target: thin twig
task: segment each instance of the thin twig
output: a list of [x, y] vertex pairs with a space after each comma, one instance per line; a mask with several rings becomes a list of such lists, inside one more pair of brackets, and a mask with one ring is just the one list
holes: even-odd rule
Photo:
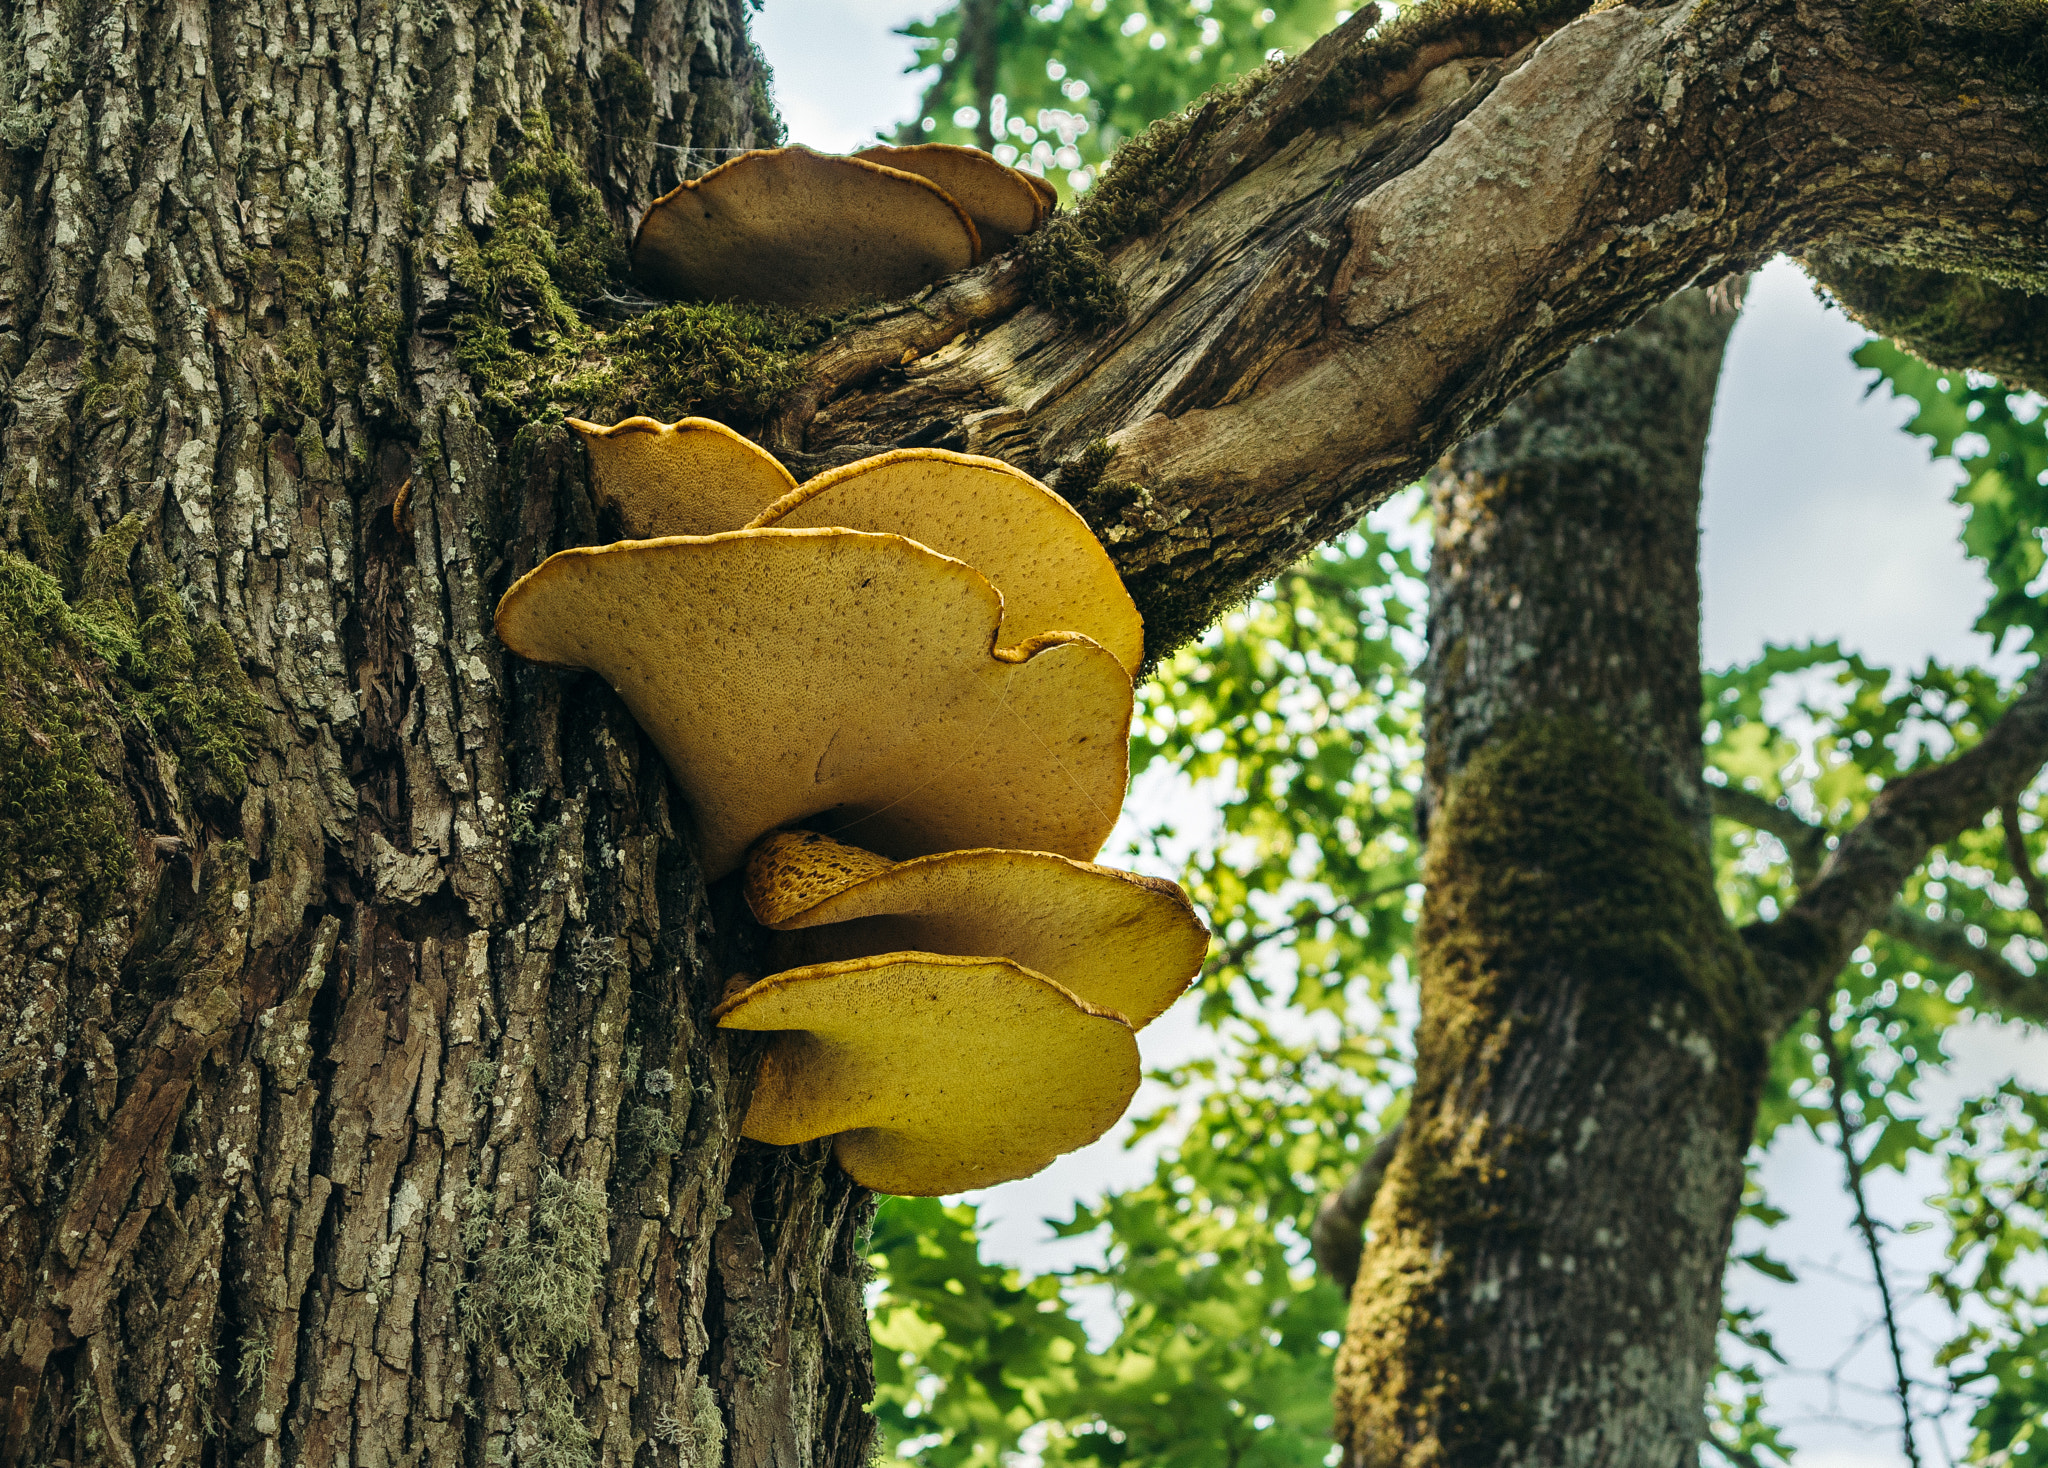
[[1897, 1398], [1902, 1416], [1902, 1444], [1910, 1468], [1921, 1468], [1910, 1398], [1910, 1381], [1903, 1355], [1894, 1304], [1884, 1266], [1876, 1227], [1868, 1210], [1861, 1163], [1856, 1155], [1845, 1102], [1848, 1076], [1844, 1049], [1838, 1044], [1830, 1013], [1824, 1008], [1816, 1013], [1816, 1031], [1827, 1062], [1831, 1104], [1838, 1130], [1838, 1143], [1844, 1162], [1848, 1186], [1855, 1208], [1856, 1222], [1864, 1240], [1879, 1293], [1884, 1323], [1895, 1372]]
[[2044, 934], [2048, 934], [2048, 889], [2032, 863], [2020, 825], [2018, 800], [2015, 794], [2000, 805], [2000, 814], [2007, 852], [2026, 894], [2028, 907], [2042, 924]]
[[1315, 909], [1300, 916], [1267, 928], [1253, 930], [1215, 954], [1204, 966], [1206, 976], [1239, 965], [1255, 950], [1266, 943], [1318, 925], [1325, 920], [1337, 921], [1355, 914], [1356, 908], [1346, 901], [1330, 909]]
[[1738, 1468], [1763, 1468], [1761, 1460], [1747, 1450], [1725, 1444], [1709, 1433], [1704, 1438], [1705, 1443], [1727, 1462]]

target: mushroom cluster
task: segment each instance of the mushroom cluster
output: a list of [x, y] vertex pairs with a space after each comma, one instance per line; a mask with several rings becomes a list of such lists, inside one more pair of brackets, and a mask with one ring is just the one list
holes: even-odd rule
[[650, 289], [684, 300], [737, 300], [827, 311], [859, 300], [899, 298], [1001, 252], [1047, 218], [1057, 199], [1051, 185], [975, 149], [941, 143], [901, 147], [877, 145], [845, 157], [793, 147], [748, 152], [663, 195], [650, 206], [637, 231], [632, 255], [636, 277]]
[[745, 899], [766, 930], [770, 976], [727, 996], [714, 1013], [722, 1027], [773, 1032], [742, 1132], [775, 1145], [831, 1136], [839, 1165], [876, 1191], [933, 1196], [1025, 1176], [1098, 1137], [1124, 1112], [1140, 1078], [1134, 1034], [1177, 998], [1200, 965], [1209, 935], [1177, 885], [1092, 864], [1121, 811], [1142, 622], [1102, 546], [1067, 502], [1028, 475], [993, 459], [933, 449], [894, 450], [798, 484], [771, 455], [719, 423], [633, 418], [607, 428], [570, 420], [589, 448], [594, 496], [640, 538], [558, 552], [508, 590], [495, 615], [500, 639], [526, 659], [603, 675], [662, 753], [685, 800], [708, 879], [744, 868]]

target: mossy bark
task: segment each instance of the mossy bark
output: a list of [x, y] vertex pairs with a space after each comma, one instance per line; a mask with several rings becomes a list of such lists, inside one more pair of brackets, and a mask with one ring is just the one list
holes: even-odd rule
[[1548, 1468], [1690, 1463], [1703, 1430], [1703, 1392], [1714, 1365], [1721, 1273], [1740, 1193], [1765, 1048], [1756, 972], [1714, 894], [1700, 774], [1697, 537], [1700, 470], [1711, 396], [1728, 324], [1697, 293], [1680, 297], [1619, 337], [1582, 351], [1458, 454], [1436, 483], [1429, 674], [1427, 890], [1416, 952], [1423, 994], [1416, 1085], [1400, 1145], [1377, 1195], [1339, 1367], [1339, 1435], [1358, 1468], [1520, 1464]]
[[740, 0], [557, 7], [413, 0], [204, 6], [28, 3], [10, 12], [0, 132], [0, 1006], [0, 1464], [861, 1464], [870, 1438], [859, 1241], [870, 1203], [812, 1149], [770, 1153], [737, 1142], [752, 1060], [705, 1019], [731, 975], [750, 966], [744, 917], [699, 879], [660, 763], [602, 684], [517, 666], [489, 635], [491, 608], [510, 577], [595, 528], [580, 464], [543, 436], [518, 445], [463, 361], [495, 343], [527, 351], [613, 269], [629, 208], [674, 183], [685, 152], [750, 146], [772, 122]]

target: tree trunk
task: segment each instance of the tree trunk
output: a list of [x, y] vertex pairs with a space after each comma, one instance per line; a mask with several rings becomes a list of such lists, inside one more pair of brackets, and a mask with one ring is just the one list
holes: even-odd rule
[[1698, 521], [1700, 474], [1713, 389], [1730, 320], [1697, 291], [1677, 298], [1621, 336], [1582, 351], [1458, 454], [1435, 482], [1427, 711], [1428, 883], [1417, 948], [1423, 1000], [1414, 1097], [1398, 1150], [1378, 1193], [1339, 1368], [1339, 1433], [1354, 1465], [1663, 1465], [1695, 1462], [1719, 1316], [1721, 1279], [1765, 1060], [1754, 968], [1720, 910], [1711, 874], [1700, 748]]
[[223, 7], [29, 3], [12, 11], [1, 66], [0, 293], [6, 390], [0, 621], [0, 1009], [14, 1017], [0, 1055], [0, 1464], [864, 1464], [871, 1433], [859, 1246], [871, 1204], [813, 1148], [771, 1152], [737, 1142], [752, 1055], [705, 1020], [730, 976], [748, 968], [747, 923], [694, 869], [659, 761], [603, 685], [517, 666], [489, 633], [506, 576], [592, 529], [580, 465], [549, 444], [515, 467], [484, 428], [445, 321], [466, 304], [458, 278], [508, 167], [560, 159], [598, 184], [614, 217], [677, 181], [684, 150], [748, 147], [773, 123], [739, 0], [582, 7], [405, 3]]
[[[707, 1026], [712, 1001], [752, 965], [744, 915], [698, 877], [658, 760], [602, 684], [516, 664], [489, 635], [494, 596], [550, 550], [600, 533], [566, 437], [472, 383], [491, 340], [450, 330], [467, 315], [519, 349], [563, 323], [562, 280], [604, 281], [633, 206], [774, 127], [738, 0], [651, 0], [581, 9], [432, 0], [279, 7], [14, 0], [0, 55], [0, 1005], [17, 1017], [0, 1052], [0, 1464], [438, 1462], [856, 1464], [870, 1439], [858, 1240], [869, 1203], [811, 1148], [767, 1153], [736, 1144], [754, 1053]], [[888, 443], [957, 443], [1052, 472], [1104, 535], [1161, 652], [1427, 465], [1569, 352], [1690, 281], [1831, 238], [1912, 268], [2048, 279], [2033, 51], [1990, 65], [1983, 7], [1935, 2], [1903, 58], [1849, 0], [1730, 0], [1653, 9], [1534, 1], [1421, 8], [1398, 39], [1366, 39], [1368, 8], [1250, 96], [1217, 99], [1164, 133], [1040, 243], [847, 326], [792, 368], [770, 435], [800, 468]], [[1727, 1013], [1743, 983], [1697, 873], [1697, 792], [1670, 762], [1682, 692], [1591, 659], [1617, 631], [1557, 609], [1549, 668], [1509, 664], [1511, 594], [1473, 610], [1443, 684], [1515, 674], [1512, 696], [1464, 698], [1442, 729], [1422, 1112], [1382, 1201], [1387, 1326], [1346, 1357], [1361, 1452], [1404, 1453], [1456, 1387], [1501, 1423], [1578, 1421], [1558, 1350], [1477, 1335], [1488, 1292], [1555, 1261], [1590, 1279], [1601, 1256], [1552, 1205], [1650, 1175], [1643, 1147], [1668, 1142], [1682, 1186], [1635, 1202], [1625, 1256], [1651, 1267], [1579, 1302], [1608, 1327], [1659, 1288], [1705, 1299], [1751, 1053]], [[1767, 947], [1776, 1024], [1827, 974], [1932, 840], [2025, 781], [2048, 745], [2048, 684], [1991, 754], [1881, 810]], [[1566, 587], [1541, 517], [1524, 522], [1530, 619]], [[1617, 1349], [1582, 1367], [1630, 1400], [1669, 1405], [1688, 1366], [1639, 1389]], [[1626, 1063], [1644, 1055], [1714, 1079], [1681, 1095]], [[1534, 939], [1512, 922], [1519, 870], [1547, 914]], [[1502, 1177], [1537, 1201], [1488, 1239]], [[1613, 766], [1567, 809], [1548, 776]], [[1113, 323], [1076, 313], [1074, 292], [1129, 308]], [[1622, 833], [1626, 862], [1585, 835], [1596, 817]], [[1562, 706], [1575, 678], [1610, 701]], [[1681, 1254], [1656, 1228], [1698, 1225]], [[1520, 1043], [1548, 1024], [1555, 1057]]]

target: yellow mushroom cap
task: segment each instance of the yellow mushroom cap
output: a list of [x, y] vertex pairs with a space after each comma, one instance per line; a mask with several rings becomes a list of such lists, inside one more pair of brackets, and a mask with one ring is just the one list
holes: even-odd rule
[[1092, 858], [1112, 829], [1124, 795], [1132, 682], [1114, 656], [1083, 636], [1061, 633], [997, 653], [1000, 596], [975, 569], [898, 536], [815, 528], [625, 542], [559, 552], [511, 587], [497, 609], [496, 631], [511, 650], [536, 661], [597, 671], [613, 686], [665, 758], [692, 811], [707, 877], [724, 876], [766, 832], [805, 821], [896, 858], [974, 846], [1008, 846]]
[[1007, 249], [1015, 238], [1032, 230], [1047, 216], [1043, 201], [1027, 177], [980, 149], [948, 144], [929, 143], [900, 147], [877, 145], [856, 151], [852, 157], [925, 177], [946, 191], [972, 218], [980, 239], [984, 260]]
[[936, 449], [895, 450], [816, 476], [763, 511], [749, 529], [835, 526], [900, 535], [973, 566], [995, 586], [1003, 601], [1001, 645], [1013, 645], [1051, 631], [1079, 632], [1104, 646], [1134, 675], [1143, 657], [1143, 622], [1108, 555], [1083, 519], [1061, 498], [1032, 477], [995, 459]]
[[834, 1157], [854, 1180], [877, 1191], [912, 1196], [936, 1196], [1025, 1177], [1102, 1135], [1123, 1114], [1139, 1083], [1139, 1057], [1132, 1031], [1120, 1016], [1089, 1005], [1049, 979], [1007, 960], [905, 952], [795, 970], [767, 978], [721, 1004], [716, 1012], [721, 1027], [782, 1032], [764, 1055], [742, 1135], [780, 1146], [834, 1135]]
[[897, 299], [980, 261], [980, 243], [970, 216], [941, 187], [915, 174], [860, 160], [786, 148], [750, 152], [682, 184], [650, 205], [635, 237], [634, 274], [650, 288], [681, 299], [749, 301], [823, 311], [868, 298]]
[[641, 415], [605, 427], [570, 417], [566, 422], [583, 440], [591, 460], [593, 494], [599, 505], [615, 509], [632, 538], [711, 534], [742, 528], [764, 509], [796, 488], [795, 478], [768, 452], [723, 424], [705, 418], [687, 417], [669, 425]]
[[775, 832], [749, 853], [744, 886], [754, 916], [776, 931], [767, 944], [772, 966], [792, 968], [896, 950], [1005, 957], [1057, 982], [1086, 1002], [1116, 1011], [1141, 1030], [1177, 999], [1201, 966], [1210, 937], [1183, 891], [1174, 883], [1041, 852], [988, 849], [946, 852], [895, 863], [814, 832]]

